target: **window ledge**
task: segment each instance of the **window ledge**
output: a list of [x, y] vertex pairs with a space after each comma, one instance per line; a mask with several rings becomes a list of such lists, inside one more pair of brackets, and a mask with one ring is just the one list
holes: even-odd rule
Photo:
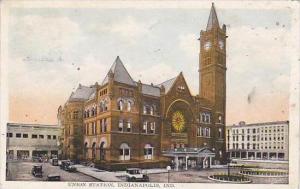
[[196, 137], [205, 138], [211, 138], [213, 137], [202, 136], [198, 136]]

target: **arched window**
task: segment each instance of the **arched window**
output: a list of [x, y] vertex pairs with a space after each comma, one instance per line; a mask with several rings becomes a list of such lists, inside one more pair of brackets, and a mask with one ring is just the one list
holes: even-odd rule
[[95, 114], [94, 106], [91, 111], [91, 116], [94, 116]]
[[133, 102], [129, 101], [127, 103], [127, 111], [131, 111], [132, 107], [132, 103]]
[[123, 105], [123, 100], [119, 100], [118, 103], [118, 110], [122, 111], [123, 109], [124, 103]]
[[131, 132], [131, 129], [132, 125], [131, 120], [128, 120], [127, 125], [127, 130], [125, 131], [130, 132]]
[[150, 108], [150, 114], [153, 115], [154, 113], [154, 109], [152, 105]]
[[127, 143], [122, 143], [120, 146], [119, 151], [120, 155], [119, 153], [119, 160], [123, 160], [122, 161], [126, 160], [130, 160], [130, 148]]
[[223, 129], [219, 128], [218, 133], [219, 138], [222, 138], [222, 130]]
[[96, 157], [96, 145], [95, 141], [92, 145], [92, 159], [95, 159]]
[[120, 132], [123, 132], [123, 120], [121, 120], [123, 119], [119, 120], [119, 127], [118, 127]]
[[147, 133], [147, 121], [144, 121], [143, 124], [143, 133]]
[[103, 104], [102, 100], [99, 105], [99, 111], [102, 112], [104, 111]]
[[205, 123], [206, 117], [205, 118], [205, 113], [201, 113], [201, 122], [204, 123]]
[[144, 159], [153, 159], [153, 153], [154, 151], [152, 146], [150, 145], [152, 144], [146, 144], [144, 148]]
[[155, 122], [151, 122], [150, 127], [150, 132], [151, 134], [155, 134], [155, 128], [156, 126]]
[[108, 109], [108, 102], [109, 101], [105, 100], [104, 99], [103, 106], [104, 111], [107, 111]]

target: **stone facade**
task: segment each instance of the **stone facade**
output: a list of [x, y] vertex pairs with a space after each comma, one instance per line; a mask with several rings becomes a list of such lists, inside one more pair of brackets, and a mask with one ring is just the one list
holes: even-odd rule
[[[213, 4], [206, 31], [201, 31], [200, 42], [199, 74], [201, 79], [199, 95], [192, 95], [184, 77], [183, 73], [158, 85], [148, 84], [133, 80], [118, 56], [101, 84], [96, 83], [90, 87], [81, 86], [73, 93], [67, 103], [59, 109], [58, 118], [64, 129], [64, 150], [68, 158], [74, 157], [70, 152], [72, 148], [72, 131], [68, 131], [72, 125], [77, 125], [81, 128], [83, 143], [81, 159], [97, 162], [103, 165], [118, 163], [125, 163], [136, 162], [140, 163], [170, 161], [167, 157], [163, 156], [164, 151], [179, 148], [200, 148], [207, 147], [215, 153], [214, 163], [222, 163], [226, 162], [225, 137], [225, 122], [226, 82], [226, 53], [225, 49], [226, 37], [226, 30], [225, 25], [220, 29], [215, 9]], [[81, 96], [77, 93], [82, 94], [83, 87], [85, 91], [90, 88], [95, 89], [79, 99], [80, 103], [75, 105], [74, 96]], [[74, 120], [71, 115], [73, 111], [78, 111], [79, 118]]]

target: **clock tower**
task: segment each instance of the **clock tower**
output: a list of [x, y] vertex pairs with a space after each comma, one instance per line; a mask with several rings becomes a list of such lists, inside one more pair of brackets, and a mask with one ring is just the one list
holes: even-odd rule
[[201, 30], [200, 35], [200, 44], [199, 67], [199, 80], [200, 82], [199, 93], [201, 97], [210, 101], [215, 106], [215, 111], [225, 115], [226, 88], [226, 26], [224, 25], [220, 28], [215, 8], [213, 2], [212, 5], [206, 29], [205, 31]]

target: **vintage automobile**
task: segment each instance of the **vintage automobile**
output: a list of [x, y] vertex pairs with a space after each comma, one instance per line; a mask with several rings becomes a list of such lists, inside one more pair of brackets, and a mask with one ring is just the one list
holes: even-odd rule
[[53, 158], [51, 161], [51, 164], [54, 166], [58, 166], [58, 159], [57, 158]]
[[76, 172], [77, 170], [75, 166], [74, 168], [74, 165], [71, 161], [67, 160], [63, 160], [62, 162], [61, 160], [60, 168], [66, 171], [71, 172]]
[[33, 162], [42, 162], [42, 158], [37, 156], [33, 156], [32, 159]]
[[34, 165], [31, 171], [32, 175], [36, 177], [43, 177], [42, 165]]
[[46, 180], [49, 181], [60, 181], [61, 179], [60, 175], [56, 174], [50, 174], [48, 175]]
[[126, 171], [126, 180], [129, 182], [149, 182], [149, 177], [146, 175], [141, 173], [141, 169], [137, 168], [128, 168]]

